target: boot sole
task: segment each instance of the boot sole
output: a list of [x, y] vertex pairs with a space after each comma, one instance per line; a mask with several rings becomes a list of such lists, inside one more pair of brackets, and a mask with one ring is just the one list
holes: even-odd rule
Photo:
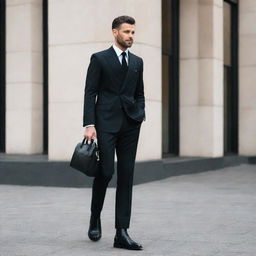
[[100, 238], [93, 238], [89, 237], [91, 241], [94, 241], [95, 242], [100, 240]]
[[143, 250], [143, 248], [134, 248], [125, 246], [121, 244], [115, 243], [114, 242], [113, 247], [118, 248], [120, 248], [130, 250]]
[[91, 236], [88, 234], [88, 236], [90, 240], [95, 242], [101, 239], [101, 234], [99, 237], [95, 237]]

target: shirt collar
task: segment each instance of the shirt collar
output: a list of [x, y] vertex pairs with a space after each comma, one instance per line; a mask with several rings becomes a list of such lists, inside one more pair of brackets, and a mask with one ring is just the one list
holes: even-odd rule
[[[113, 48], [115, 51], [118, 57], [122, 54], [123, 51], [114, 44], [113, 43]], [[128, 59], [128, 48], [125, 50], [126, 54], [126, 55]]]

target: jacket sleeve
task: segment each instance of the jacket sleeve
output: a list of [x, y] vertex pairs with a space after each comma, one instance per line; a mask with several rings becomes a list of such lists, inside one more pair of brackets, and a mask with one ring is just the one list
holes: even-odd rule
[[92, 54], [90, 61], [89, 67], [88, 67], [86, 79], [84, 93], [84, 98], [83, 119], [83, 127], [84, 127], [91, 124], [95, 124], [95, 103], [96, 97], [98, 93], [99, 86], [101, 74], [101, 67], [96, 55]]
[[[136, 88], [135, 95], [135, 100], [137, 105], [141, 110], [145, 111], [145, 101], [144, 90], [143, 73], [143, 61], [141, 58], [141, 66], [138, 81]], [[145, 122], [145, 117], [144, 120]]]

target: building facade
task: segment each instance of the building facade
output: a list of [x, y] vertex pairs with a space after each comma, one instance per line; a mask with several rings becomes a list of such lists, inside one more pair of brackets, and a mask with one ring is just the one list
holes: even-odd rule
[[0, 2], [0, 68], [0, 152], [8, 154], [47, 154], [50, 160], [69, 160], [77, 142], [83, 138], [84, 129], [82, 125], [84, 86], [88, 64], [92, 53], [108, 48], [113, 42], [111, 27], [112, 20], [119, 15], [130, 15], [136, 19], [136, 31], [135, 42], [130, 50], [144, 59], [144, 79], [146, 102], [146, 121], [142, 125], [137, 156], [138, 161], [158, 160], [166, 157], [181, 156], [218, 157], [230, 154], [256, 156], [256, 51], [252, 50], [256, 43], [256, 1], [252, 0], [128, 0], [121, 1], [77, 0], [6, 0]]

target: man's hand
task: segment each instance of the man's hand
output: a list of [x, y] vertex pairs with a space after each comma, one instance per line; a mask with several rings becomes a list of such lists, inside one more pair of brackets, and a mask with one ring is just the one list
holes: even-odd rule
[[88, 140], [89, 144], [92, 138], [93, 140], [98, 137], [97, 136], [96, 130], [94, 126], [89, 126], [91, 127], [86, 127], [85, 129], [84, 138]]

